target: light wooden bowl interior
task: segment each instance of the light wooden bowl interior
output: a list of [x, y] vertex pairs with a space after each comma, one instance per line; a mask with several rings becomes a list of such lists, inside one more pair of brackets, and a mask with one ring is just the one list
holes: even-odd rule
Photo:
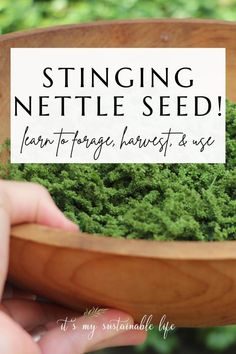
[[[168, 320], [178, 326], [208, 326], [236, 323], [236, 242], [230, 241], [220, 243], [180, 242], [164, 242], [116, 239], [79, 233], [76, 235], [32, 224], [14, 226], [11, 231], [9, 276], [12, 281], [39, 294], [64, 305], [80, 310], [96, 305], [121, 309], [131, 314], [137, 322], [146, 314], [153, 314], [153, 323], [159, 323], [160, 318], [166, 313]], [[156, 20], [151, 21], [99, 23], [50, 28], [0, 36], [1, 59], [0, 64], [0, 114], [1, 120], [0, 143], [9, 137], [9, 110], [10, 48], [17, 47], [225, 47], [227, 51], [227, 98], [236, 101], [236, 24], [212, 21], [172, 20]]]

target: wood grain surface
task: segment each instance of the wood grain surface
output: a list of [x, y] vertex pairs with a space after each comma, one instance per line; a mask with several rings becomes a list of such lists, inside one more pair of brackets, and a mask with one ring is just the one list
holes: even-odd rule
[[125, 311], [133, 315], [136, 321], [140, 321], [145, 314], [153, 314], [153, 323], [158, 323], [165, 313], [169, 321], [177, 326], [208, 326], [235, 323], [236, 319], [236, 261], [236, 242], [213, 243], [191, 242], [165, 242], [116, 239], [80, 233], [77, 235], [36, 225], [22, 225], [12, 228], [10, 267], [10, 278], [18, 284], [65, 305], [80, 310], [96, 305], [104, 307], [114, 307]]
[[[164, 313], [169, 320], [177, 326], [208, 326], [236, 323], [236, 242], [211, 243], [191, 242], [165, 242], [115, 239], [84, 234], [72, 234], [36, 225], [20, 225], [12, 228], [11, 235], [9, 277], [18, 284], [62, 304], [81, 310], [94, 305], [117, 308], [130, 312], [138, 322], [144, 314], [153, 314], [153, 323], [158, 323]], [[227, 47], [227, 96], [236, 102], [236, 40], [236, 24], [216, 21], [172, 20], [153, 20], [149, 21], [117, 22], [56, 27], [0, 36], [0, 115], [1, 119], [0, 142], [4, 141], [9, 135], [9, 68], [10, 48], [15, 47]]]

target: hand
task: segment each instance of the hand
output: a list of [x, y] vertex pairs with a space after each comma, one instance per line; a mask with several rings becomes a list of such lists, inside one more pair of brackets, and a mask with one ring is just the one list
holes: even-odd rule
[[[0, 353], [9, 354], [79, 354], [111, 346], [135, 345], [145, 341], [146, 333], [142, 331], [102, 330], [102, 324], [120, 318], [121, 321], [127, 320], [131, 325], [133, 321], [129, 315], [117, 310], [109, 310], [97, 317], [79, 317], [78, 313], [55, 305], [34, 301], [30, 295], [17, 291], [10, 294], [4, 290], [8, 268], [9, 238], [11, 225], [29, 222], [40, 223], [48, 226], [76, 232], [79, 228], [66, 218], [60, 210], [55, 205], [46, 189], [41, 186], [32, 183], [18, 182], [0, 181], [0, 238], [1, 242], [0, 255]], [[76, 325], [90, 323], [97, 325], [92, 339], [88, 339], [88, 335], [87, 331], [79, 330], [70, 330], [63, 332], [55, 321], [66, 318], [77, 318]], [[45, 330], [41, 339], [36, 343], [30, 333], [39, 326], [43, 326]]]

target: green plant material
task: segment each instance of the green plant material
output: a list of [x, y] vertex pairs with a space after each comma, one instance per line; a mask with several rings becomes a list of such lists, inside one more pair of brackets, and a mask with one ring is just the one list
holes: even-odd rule
[[199, 340], [205, 344], [207, 348], [215, 352], [219, 352], [224, 351], [234, 344], [236, 340], [236, 326], [229, 326], [225, 327], [218, 327], [206, 329], [200, 329], [198, 333]]
[[167, 339], [163, 339], [163, 333], [162, 334], [156, 326], [156, 328], [148, 332], [148, 340], [143, 343], [143, 344], [138, 346], [136, 350], [138, 352], [136, 353], [144, 352], [150, 348], [150, 347], [158, 353], [161, 354], [172, 354], [174, 349], [175, 351], [178, 347], [179, 349], [180, 344], [179, 340], [175, 333], [173, 333], [169, 334]]
[[18, 1], [10, 0], [0, 0], [0, 33], [6, 33], [30, 28], [77, 23], [100, 20], [151, 18], [169, 18], [173, 17], [178, 18], [187, 18], [191, 17], [220, 19], [227, 20], [235, 20], [236, 3], [235, 0], [212, 0], [210, 1], [202, 0], [114, 0], [22, 0]]
[[217, 240], [236, 239], [236, 105], [227, 102], [227, 164], [67, 164], [25, 164], [9, 165], [1, 170], [2, 178], [37, 182], [45, 186], [49, 191], [60, 208], [67, 216], [80, 225], [82, 231], [116, 237], [163, 240]]

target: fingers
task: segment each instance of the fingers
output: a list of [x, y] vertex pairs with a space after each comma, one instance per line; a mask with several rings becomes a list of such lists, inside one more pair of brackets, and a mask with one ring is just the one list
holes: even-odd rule
[[[47, 333], [49, 339], [47, 345], [51, 345], [51, 341], [55, 340], [54, 336], [66, 335], [60, 329], [57, 323], [58, 319], [75, 319], [79, 317], [79, 314], [62, 307], [49, 304], [40, 303], [33, 301], [11, 299], [11, 300], [4, 300], [0, 309], [10, 316], [11, 318], [28, 331], [32, 331], [39, 326], [44, 326], [47, 330], [52, 329], [55, 331]], [[134, 330], [128, 331], [123, 332], [117, 332], [115, 336], [110, 336], [100, 337], [101, 341], [93, 345], [92, 349], [96, 350], [108, 347], [126, 345], [136, 345], [142, 343], [146, 338], [146, 332]], [[76, 321], [82, 325], [87, 323], [88, 320], [94, 322], [95, 318], [93, 317], [87, 319], [86, 317], [80, 317], [80, 322]], [[88, 336], [89, 332], [88, 331], [84, 333], [87, 334], [87, 345], [92, 345], [91, 340], [88, 340]], [[108, 323], [109, 319], [103, 318], [104, 323]], [[81, 334], [78, 330], [76, 334], [80, 339]], [[68, 334], [70, 338], [71, 329], [68, 329]], [[119, 317], [114, 315], [113, 320]], [[53, 339], [51, 339], [51, 333], [53, 333]], [[82, 347], [78, 345], [78, 351]], [[103, 336], [106, 334], [104, 331]]]
[[102, 349], [110, 347], [137, 345], [141, 344], [146, 340], [147, 336], [147, 332], [143, 330], [144, 331], [138, 330], [129, 330], [131, 331], [127, 331], [107, 340], [105, 340], [99, 343], [92, 348], [93, 351]]
[[40, 185], [32, 183], [9, 181], [0, 180], [0, 194], [7, 196], [8, 202], [8, 208], [10, 216], [11, 224], [28, 223], [33, 223], [33, 222], [70, 231], [78, 231], [78, 227], [74, 223], [67, 219], [55, 204], [47, 190]]
[[[109, 310], [104, 314], [102, 314], [97, 317], [86, 317], [84, 316], [77, 319], [74, 323], [77, 328], [73, 328], [70, 324], [65, 332], [59, 328], [55, 328], [47, 332], [42, 338], [39, 344], [43, 354], [51, 354], [49, 353], [61, 354], [67, 353], [74, 354], [80, 354], [91, 351], [102, 343], [116, 345], [115, 336], [117, 338], [119, 345], [129, 344], [129, 338], [131, 343], [135, 342], [134, 338], [135, 336], [133, 333], [130, 338], [126, 336], [123, 338], [118, 336], [127, 331], [125, 327], [133, 324], [132, 318], [128, 315], [122, 312], [114, 310]], [[104, 329], [104, 324], [114, 324], [118, 321], [124, 325], [120, 326], [116, 328]], [[84, 329], [88, 326], [89, 329]]]
[[6, 193], [0, 193], [0, 245], [1, 243], [0, 250], [0, 299], [1, 299], [5, 282], [6, 280], [8, 265], [9, 242], [10, 226], [10, 221], [8, 211], [7, 202], [7, 198], [5, 194]]
[[15, 321], [20, 325], [27, 330], [30, 330], [36, 327], [46, 325], [50, 322], [55, 322], [59, 319], [68, 317], [75, 318], [80, 314], [59, 306], [22, 299], [9, 299], [3, 301], [0, 310], [4, 311], [7, 314]]
[[26, 332], [17, 324], [3, 312], [0, 312], [0, 353], [7, 354], [42, 354], [40, 349], [33, 341], [30, 335]]

